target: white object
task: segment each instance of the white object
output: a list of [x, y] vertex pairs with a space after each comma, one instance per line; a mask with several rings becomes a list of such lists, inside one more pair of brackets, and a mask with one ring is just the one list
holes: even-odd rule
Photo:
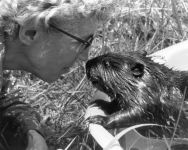
[[151, 57], [153, 61], [158, 63], [160, 64], [164, 64], [166, 66], [175, 70], [183, 71], [187, 71], [188, 69], [188, 40], [182, 42], [166, 48], [162, 50], [156, 52], [148, 56]]
[[[101, 147], [106, 150], [123, 150], [120, 145], [118, 141], [104, 128], [100, 125], [95, 124], [91, 124], [90, 123], [89, 128], [90, 133]], [[111, 142], [114, 141], [113, 143]]]
[[[97, 142], [103, 149], [108, 150], [123, 150], [120, 145], [118, 141], [103, 127], [101, 125], [93, 124], [89, 124], [89, 129], [90, 133]], [[86, 119], [91, 116], [97, 116], [95, 115], [105, 116], [105, 113], [97, 107], [95, 107], [91, 105], [86, 111], [85, 118]]]

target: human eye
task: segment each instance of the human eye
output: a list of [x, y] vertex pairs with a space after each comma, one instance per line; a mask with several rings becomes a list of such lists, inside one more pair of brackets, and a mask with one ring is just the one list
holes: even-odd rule
[[94, 36], [93, 34], [92, 34], [88, 36], [85, 41], [86, 41], [85, 46], [86, 44], [86, 48], [90, 46], [91, 46], [92, 42], [93, 42]]

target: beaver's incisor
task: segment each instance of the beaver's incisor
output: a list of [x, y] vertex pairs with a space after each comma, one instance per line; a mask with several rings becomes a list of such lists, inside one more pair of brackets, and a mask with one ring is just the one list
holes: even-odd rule
[[139, 132], [146, 136], [155, 136], [164, 137], [162, 136], [171, 137], [174, 132], [176, 137], [184, 137], [188, 135], [188, 118], [186, 117], [184, 107], [186, 103], [185, 101], [188, 97], [186, 93], [186, 88], [188, 84], [188, 72], [175, 71], [152, 61], [149, 57], [137, 52], [127, 52], [126, 54], [108, 53], [89, 60], [86, 64], [86, 70], [87, 76], [94, 86], [108, 95], [112, 100], [112, 102], [106, 102], [102, 100], [97, 100], [93, 103], [98, 106], [108, 114], [106, 117], [100, 116], [90, 117], [88, 121], [100, 124], [107, 128], [127, 127], [133, 125], [145, 123], [153, 123], [161, 126], [156, 126], [146, 127], [138, 129]]

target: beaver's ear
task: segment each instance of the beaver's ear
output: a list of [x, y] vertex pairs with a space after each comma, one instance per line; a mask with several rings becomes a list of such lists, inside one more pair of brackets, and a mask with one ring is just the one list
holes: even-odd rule
[[135, 64], [131, 66], [131, 71], [134, 77], [142, 77], [144, 74], [144, 65], [140, 63], [135, 63]]

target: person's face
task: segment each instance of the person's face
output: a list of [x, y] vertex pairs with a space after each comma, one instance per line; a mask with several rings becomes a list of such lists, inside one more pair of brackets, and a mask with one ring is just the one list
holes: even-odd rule
[[[79, 41], [61, 32], [54, 28], [50, 28], [50, 30], [48, 31], [42, 29], [38, 30], [34, 37], [31, 38], [28, 45], [25, 49], [24, 53], [23, 57], [24, 56], [28, 63], [23, 68], [28, 71], [36, 75], [42, 79], [48, 82], [51, 82], [55, 80], [62, 74], [68, 72], [70, 67], [72, 66], [75, 61], [79, 59], [83, 60], [87, 60], [89, 47], [85, 45]], [[56, 25], [56, 27], [65, 31], [86, 41], [93, 35], [97, 27], [97, 24], [91, 20], [87, 19], [79, 20], [79, 22], [74, 22], [74, 24], [69, 24], [65, 25], [61, 24]]]

